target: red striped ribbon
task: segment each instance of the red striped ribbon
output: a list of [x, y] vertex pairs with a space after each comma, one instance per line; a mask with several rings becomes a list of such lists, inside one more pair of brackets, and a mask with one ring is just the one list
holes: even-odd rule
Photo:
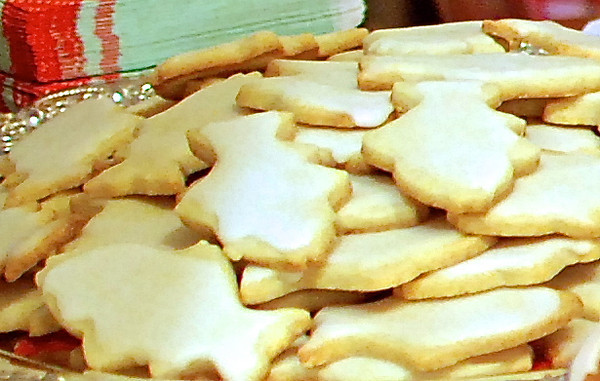
[[67, 79], [85, 75], [85, 61], [83, 44], [77, 33], [77, 23], [78, 15], [84, 0], [56, 1], [43, 3], [35, 0], [12, 0], [6, 2], [3, 9], [2, 20], [3, 30], [10, 49], [11, 67], [11, 73], [16, 79], [28, 81], [48, 82]]
[[120, 49], [120, 43], [119, 38], [114, 32], [114, 20], [115, 6], [118, 0], [101, 0], [96, 15], [96, 28], [95, 32], [100, 39], [102, 44], [102, 59], [100, 64], [104, 73], [114, 73], [120, 71], [121, 69], [119, 65]]

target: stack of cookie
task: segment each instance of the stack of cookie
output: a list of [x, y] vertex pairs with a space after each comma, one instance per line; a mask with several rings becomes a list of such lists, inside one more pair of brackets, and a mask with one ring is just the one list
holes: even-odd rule
[[[0, 162], [0, 227], [5, 234], [0, 241], [1, 293], [0, 328], [18, 342], [11, 349], [19, 355], [36, 342], [33, 336], [69, 332], [75, 344], [68, 347], [66, 365], [82, 370], [161, 378], [239, 381], [318, 380], [356, 380], [541, 379], [564, 376], [586, 336], [598, 329], [600, 269], [600, 140], [597, 134], [600, 85], [600, 40], [550, 22], [499, 20], [373, 31], [358, 28], [327, 34], [282, 36], [266, 30], [240, 40], [171, 57], [156, 68], [153, 81], [162, 98], [127, 109], [102, 99], [83, 101], [22, 138]], [[534, 43], [541, 55], [512, 50]]]

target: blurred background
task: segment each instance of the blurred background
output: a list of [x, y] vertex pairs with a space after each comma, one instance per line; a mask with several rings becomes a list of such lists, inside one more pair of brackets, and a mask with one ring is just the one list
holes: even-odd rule
[[600, 0], [368, 0], [369, 12], [366, 26], [371, 29], [404, 26], [423, 25], [454, 21], [504, 18], [509, 17], [524, 18], [537, 20], [550, 19], [567, 26], [580, 29], [590, 20], [600, 18]]

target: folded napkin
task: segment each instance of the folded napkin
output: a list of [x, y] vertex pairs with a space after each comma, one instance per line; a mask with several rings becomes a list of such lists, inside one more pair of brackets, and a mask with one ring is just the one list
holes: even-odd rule
[[352, 28], [363, 22], [366, 6], [363, 0], [221, 0], [215, 1], [191, 0], [0, 0], [1, 27], [0, 32], [0, 85], [3, 91], [0, 108], [14, 108], [24, 105], [23, 100], [39, 97], [51, 89], [71, 87], [73, 81], [85, 82], [85, 78], [111, 75], [116, 79], [122, 74], [148, 69], [179, 53], [231, 41], [259, 30], [268, 29], [283, 35], [311, 32], [317, 34]]

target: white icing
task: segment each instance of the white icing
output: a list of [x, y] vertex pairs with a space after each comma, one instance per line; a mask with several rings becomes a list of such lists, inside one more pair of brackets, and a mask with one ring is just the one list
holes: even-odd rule
[[[559, 98], [548, 102], [543, 111], [543, 120], [548, 123], [559, 125], [565, 125], [577, 129], [575, 126], [579, 125], [588, 126], [594, 126], [600, 123], [600, 115], [598, 111], [600, 104], [600, 92], [595, 91], [573, 97]], [[559, 129], [559, 126], [554, 127]]]
[[11, 252], [31, 236], [35, 232], [41, 230], [44, 226], [45, 221], [38, 214], [26, 207], [14, 207], [0, 211], [0, 230], [3, 234], [0, 234], [0, 268], [3, 268], [4, 262], [8, 259]]
[[350, 159], [353, 155], [360, 154], [362, 146], [362, 139], [367, 130], [347, 129], [330, 129], [319, 127], [300, 127], [296, 137], [295, 141], [303, 143], [313, 144], [321, 148], [330, 149], [334, 159], [338, 163], [344, 163]]
[[[146, 185], [125, 193], [143, 194], [155, 192], [164, 195], [166, 187], [176, 194], [178, 184], [173, 182], [178, 181], [183, 191], [183, 177], [208, 166], [191, 152], [186, 135], [188, 130], [198, 128], [211, 122], [226, 120], [242, 115], [242, 110], [236, 105], [235, 98], [241, 86], [262, 77], [258, 72], [245, 75], [239, 74], [232, 76], [226, 80], [204, 88], [189, 96], [172, 107], [143, 121], [139, 135], [129, 146], [127, 156], [124, 161], [104, 171], [87, 182], [85, 190], [93, 194], [95, 187], [103, 188], [107, 186], [120, 188], [125, 172], [132, 189], [138, 184]], [[154, 172], [150, 174], [148, 168], [152, 168]]]
[[[372, 164], [377, 165], [378, 156], [386, 157], [395, 164], [394, 174], [396, 181], [409, 189], [420, 201], [444, 208], [460, 209], [465, 208], [485, 208], [497, 194], [511, 182], [514, 169], [511, 160], [511, 152], [519, 142], [530, 161], [535, 161], [538, 150], [512, 131], [511, 124], [525, 124], [518, 118], [508, 119], [505, 114], [493, 110], [487, 103], [489, 95], [485, 93], [481, 82], [459, 82], [424, 82], [414, 85], [422, 98], [419, 104], [397, 119], [365, 135], [363, 144], [374, 157]], [[413, 96], [414, 88], [408, 85], [394, 88], [394, 98], [400, 102]], [[473, 200], [467, 202], [465, 198]]]
[[439, 268], [444, 263], [456, 255], [456, 247], [461, 249], [459, 261], [463, 258], [474, 255], [485, 247], [485, 243], [460, 233], [444, 220], [435, 219], [420, 225], [408, 228], [388, 230], [382, 232], [346, 235], [339, 237], [336, 246], [322, 262], [312, 264], [304, 271], [288, 271], [271, 269], [250, 265], [245, 268], [241, 283], [242, 293], [252, 294], [251, 290], [260, 288], [265, 298], [273, 299], [287, 292], [304, 289], [328, 289], [374, 291], [393, 287], [413, 279], [422, 273]]
[[390, 92], [386, 91], [369, 92], [351, 88], [316, 82], [308, 79], [303, 79], [299, 76], [291, 76], [289, 77], [269, 77], [247, 86], [255, 91], [278, 95], [281, 99], [279, 103], [281, 109], [287, 109], [286, 103], [292, 104], [296, 107], [312, 107], [349, 115], [357, 127], [377, 127], [385, 122], [393, 110], [390, 98]]
[[373, 358], [355, 356], [331, 363], [319, 370], [319, 379], [330, 381], [363, 381], [367, 379], [371, 381], [387, 381], [391, 380], [398, 381], [410, 381], [414, 379], [412, 372], [406, 367], [394, 362]]
[[553, 238], [551, 239], [542, 239], [533, 242], [529, 241], [508, 241], [511, 243], [505, 245], [501, 244], [488, 250], [480, 255], [457, 264], [437, 271], [426, 276], [447, 278], [451, 281], [453, 279], [459, 279], [464, 276], [472, 274], [483, 274], [487, 272], [516, 270], [521, 269], [535, 269], [536, 266], [543, 266], [545, 262], [554, 260], [561, 252], [567, 252], [582, 257], [595, 247], [594, 241], [576, 240], [565, 238]]
[[299, 76], [299, 78], [310, 80], [315, 82], [333, 85], [337, 87], [342, 87], [356, 89], [358, 88], [357, 77], [359, 71], [358, 62], [314, 61], [277, 59], [271, 62], [265, 75], [269, 76], [270, 72], [274, 71], [280, 76]]
[[600, 140], [596, 134], [590, 129], [586, 128], [568, 127], [562, 127], [539, 124], [528, 125], [526, 129], [526, 138], [533, 143], [537, 145], [542, 149], [563, 152], [584, 151], [590, 153], [595, 153], [600, 154]]
[[[561, 43], [574, 46], [579, 46], [580, 49], [596, 49], [600, 48], [600, 43], [596, 37], [571, 28], [565, 27], [556, 22], [546, 21], [537, 21], [514, 19], [508, 20], [510, 27], [516, 29], [518, 33], [527, 37], [536, 37], [537, 40], [546, 41], [550, 44], [552, 40], [557, 40]], [[567, 2], [561, 11], [568, 12], [568, 7], [569, 3]]]
[[112, 144], [115, 137], [125, 134], [132, 134], [140, 119], [124, 111], [107, 98], [103, 98], [79, 103], [71, 108], [69, 112], [58, 116], [47, 122], [44, 128], [36, 129], [20, 141], [11, 151], [11, 159], [16, 165], [17, 171], [29, 174], [28, 178], [21, 184], [36, 183], [50, 184], [48, 188], [53, 188], [57, 184], [62, 184], [64, 177], [74, 178], [73, 184], [68, 184], [67, 188], [78, 185], [91, 173], [94, 162], [99, 159], [99, 153], [108, 154], [98, 148]]
[[[213, 362], [224, 379], [242, 381], [262, 379], [261, 373], [274, 355], [292, 342], [295, 335], [300, 335], [310, 322], [306, 311], [292, 310], [276, 312], [246, 310], [239, 301], [233, 270], [218, 248], [203, 243], [185, 251], [175, 252], [134, 244], [113, 245], [89, 251], [51, 263], [38, 278], [45, 295], [56, 301], [56, 311], [71, 329], [84, 335], [84, 347], [88, 364], [97, 369], [109, 369], [148, 363], [154, 377], [177, 378], [201, 361]], [[274, 352], [255, 350], [261, 341], [266, 347], [273, 346]]]
[[506, 221], [511, 220], [516, 224], [524, 215], [531, 216], [536, 220], [541, 219], [548, 221], [563, 221], [572, 224], [595, 225], [597, 211], [600, 207], [596, 189], [600, 189], [600, 160], [597, 156], [573, 153], [569, 154], [559, 154], [543, 153], [538, 170], [531, 174], [517, 180], [513, 190], [509, 196], [491, 208], [486, 214], [486, 218], [491, 220]]
[[507, 97], [544, 97], [574, 93], [580, 93], [586, 84], [596, 84], [600, 79], [600, 63], [586, 58], [554, 55], [530, 55], [519, 53], [482, 53], [478, 54], [459, 54], [437, 55], [433, 60], [430, 55], [421, 54], [398, 56], [366, 56], [361, 62], [361, 78], [366, 81], [373, 81], [384, 88], [398, 81], [453, 80], [479, 80], [497, 85]]
[[199, 205], [208, 214], [216, 216], [217, 225], [212, 227], [225, 244], [246, 237], [255, 237], [281, 250], [292, 250], [307, 247], [332, 226], [334, 215], [328, 199], [330, 193], [337, 189], [345, 189], [341, 185], [347, 181], [347, 173], [309, 163], [295, 149], [276, 137], [281, 124], [290, 123], [278, 112], [268, 112], [240, 118], [228, 122], [214, 123], [204, 127], [202, 131], [217, 155], [217, 161], [210, 174], [190, 188], [177, 206], [177, 211], [193, 221], [198, 219], [195, 205]]
[[365, 50], [368, 54], [383, 55], [429, 54], [469, 53], [480, 52], [504, 52], [503, 47], [482, 31], [482, 23], [478, 21], [468, 21], [415, 27], [383, 29], [374, 31], [363, 40]]
[[169, 199], [160, 199], [151, 201], [143, 198], [127, 198], [125, 199], [112, 199], [107, 201], [102, 211], [95, 215], [86, 225], [77, 239], [68, 244], [63, 251], [66, 252], [87, 250], [105, 245], [119, 243], [138, 243], [153, 246], [180, 249], [191, 245], [199, 241], [200, 235], [183, 224], [178, 216], [172, 209], [174, 205]]
[[369, 305], [342, 307], [327, 307], [315, 317], [315, 329], [307, 345], [317, 347], [324, 342], [344, 338], [363, 338], [372, 343], [371, 337], [393, 347], [404, 346], [406, 355], [410, 356], [410, 348], [433, 349], [452, 347], [471, 340], [484, 338], [501, 340], [503, 337], [512, 335], [516, 331], [521, 332], [542, 322], [559, 312], [560, 300], [558, 292], [547, 288], [530, 288], [528, 289], [501, 289], [479, 294], [445, 300], [422, 301], [408, 303], [399, 299], [391, 298]]
[[[338, 212], [338, 223], [350, 223], [351, 225], [371, 227], [370, 221], [376, 222], [382, 220], [390, 224], [399, 224], [406, 227], [418, 223], [420, 217], [419, 212], [425, 212], [425, 208], [420, 208], [415, 201], [405, 196], [401, 190], [395, 184], [390, 176], [384, 175], [350, 175], [352, 186], [352, 197]], [[361, 223], [353, 222], [355, 221], [361, 221]]]

